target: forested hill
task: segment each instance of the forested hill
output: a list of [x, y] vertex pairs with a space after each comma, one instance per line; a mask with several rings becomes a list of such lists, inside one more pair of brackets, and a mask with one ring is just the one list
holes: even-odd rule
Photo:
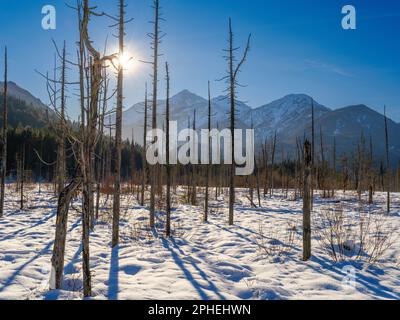
[[[20, 126], [23, 127], [28, 126], [34, 128], [42, 128], [46, 126], [49, 119], [52, 123], [56, 120], [56, 114], [50, 109], [38, 98], [33, 95], [27, 90], [21, 87], [13, 81], [8, 81], [8, 122], [9, 126], [14, 127]], [[4, 82], [0, 82], [0, 126], [2, 126], [4, 89]]]
[[[51, 119], [56, 119], [53, 113], [44, 108], [37, 108], [32, 105], [27, 105], [27, 103], [20, 99], [13, 96], [8, 96], [8, 122], [9, 126], [14, 127], [21, 126], [23, 127], [28, 126], [34, 128], [42, 128], [46, 126], [48, 122], [48, 116]], [[3, 101], [4, 97], [3, 93], [0, 93], [0, 125], [2, 128], [3, 122]]]
[[[36, 181], [40, 178], [52, 181], [57, 157], [57, 133], [54, 126], [57, 120], [57, 115], [37, 98], [33, 96], [30, 92], [20, 87], [15, 82], [8, 82], [8, 139], [7, 174], [10, 178], [15, 177], [19, 159], [21, 154], [25, 154], [24, 165], [28, 180]], [[133, 163], [139, 170], [141, 166], [141, 160], [140, 156], [141, 152], [139, 147], [134, 148], [129, 142], [124, 141], [122, 149], [122, 176], [125, 178], [131, 175]], [[0, 81], [0, 128], [3, 126], [4, 90], [3, 82]], [[67, 169], [71, 173], [76, 166], [74, 158], [70, 152], [67, 153]], [[106, 136], [103, 143], [107, 144], [110, 151], [113, 145]], [[37, 153], [40, 154], [45, 163], [40, 161]], [[67, 150], [71, 149], [67, 142]], [[111, 163], [110, 158], [107, 162]]]

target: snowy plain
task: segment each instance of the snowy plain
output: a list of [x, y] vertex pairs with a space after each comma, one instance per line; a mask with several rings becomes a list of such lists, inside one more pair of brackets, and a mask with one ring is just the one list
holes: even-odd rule
[[[164, 239], [164, 213], [157, 214], [157, 229], [154, 233], [148, 229], [148, 209], [139, 206], [134, 195], [124, 195], [121, 216], [121, 243], [116, 249], [111, 250], [111, 210], [112, 198], [102, 198], [100, 217], [90, 238], [90, 261], [92, 273], [93, 299], [168, 299], [180, 300], [185, 299], [249, 299], [266, 300], [289, 299], [400, 299], [400, 242], [398, 237], [400, 229], [400, 194], [392, 194], [393, 207], [391, 216], [384, 216], [392, 228], [394, 238], [393, 245], [378, 264], [371, 265], [365, 262], [334, 262], [313, 233], [313, 258], [307, 262], [302, 262], [302, 200], [288, 200], [281, 191], [276, 190], [274, 196], [262, 198], [262, 208], [252, 208], [247, 196], [247, 190], [239, 190], [235, 210], [235, 226], [228, 227], [227, 195], [221, 195], [216, 202], [211, 191], [211, 211], [208, 223], [202, 223], [203, 208], [179, 204], [179, 198], [175, 198], [172, 225], [175, 235], [170, 239]], [[39, 195], [37, 185], [27, 186], [25, 209], [19, 210], [19, 198], [14, 186], [10, 185], [6, 194], [5, 215], [0, 221], [0, 299], [82, 299], [81, 262], [81, 223], [79, 200], [75, 200], [69, 216], [63, 289], [49, 291], [50, 262], [54, 238], [57, 200], [49, 189], [44, 188]], [[354, 193], [337, 191], [335, 201], [316, 198], [313, 216], [318, 212], [342, 203], [346, 203], [346, 209], [356, 211], [358, 204]], [[260, 248], [261, 234], [277, 243], [284, 241], [289, 229], [293, 231], [291, 245], [287, 252], [274, 256], [268, 256]], [[385, 194], [376, 193], [374, 209], [377, 215], [383, 213]], [[350, 265], [355, 271], [355, 285], [346, 284], [346, 268]], [[288, 198], [293, 198], [292, 191]]]

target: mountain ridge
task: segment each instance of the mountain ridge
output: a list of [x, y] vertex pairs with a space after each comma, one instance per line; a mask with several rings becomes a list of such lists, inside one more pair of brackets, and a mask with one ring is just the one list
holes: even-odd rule
[[[7, 91], [9, 107], [8, 118], [9, 125], [15, 127], [19, 125], [40, 128], [45, 127], [48, 123], [48, 118], [52, 119], [56, 119], [55, 113], [50, 109], [38, 98], [33, 95], [27, 90], [21, 87], [16, 83], [12, 81], [8, 81], [8, 89]], [[4, 92], [4, 82], [0, 82], [0, 94], [3, 98]], [[1, 99], [0, 104], [1, 109], [3, 109], [3, 99]], [[0, 117], [2, 120], [2, 111]]]
[[[311, 103], [314, 103], [316, 135], [318, 142], [321, 130], [326, 149], [333, 149], [333, 141], [336, 136], [337, 153], [352, 153], [359, 142], [362, 133], [367, 137], [371, 136], [377, 145], [376, 151], [380, 156], [384, 152], [382, 136], [384, 129], [383, 115], [367, 106], [362, 104], [333, 109], [320, 104], [307, 94], [289, 94], [279, 99], [255, 108], [249, 106], [243, 102], [238, 100], [236, 106], [237, 111], [236, 128], [243, 129], [254, 127], [256, 144], [259, 148], [266, 139], [270, 140], [277, 131], [278, 141], [285, 153], [295, 155], [297, 138], [310, 138], [311, 126]], [[178, 121], [178, 130], [191, 126], [194, 116], [194, 110], [196, 110], [196, 129], [207, 128], [208, 100], [187, 90], [183, 90], [171, 97], [171, 120]], [[143, 112], [137, 112], [143, 108], [143, 102], [134, 105], [124, 112], [124, 137], [130, 140], [133, 131], [135, 141], [141, 143], [143, 139], [143, 127], [144, 123]], [[212, 128], [229, 128], [229, 99], [222, 100], [223, 95], [212, 98]], [[400, 160], [400, 124], [390, 119], [389, 121], [391, 156], [393, 160]], [[158, 118], [159, 128], [165, 119], [165, 100], [158, 100], [158, 107], [159, 113]], [[151, 117], [151, 110], [148, 116]]]
[[[19, 99], [24, 101], [28, 106], [31, 105], [36, 108], [41, 108], [43, 109], [48, 107], [38, 98], [31, 94], [28, 90], [23, 88], [13, 81], [8, 81], [8, 95]], [[0, 80], [0, 94], [3, 94], [4, 90], [4, 82]]]

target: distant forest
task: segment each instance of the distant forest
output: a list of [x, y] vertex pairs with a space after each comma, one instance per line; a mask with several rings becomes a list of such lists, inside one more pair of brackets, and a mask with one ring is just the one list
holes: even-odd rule
[[[48, 182], [53, 181], [56, 166], [57, 156], [57, 132], [49, 126], [49, 119], [56, 119], [52, 111], [28, 106], [24, 101], [8, 95], [8, 120], [9, 128], [8, 132], [7, 169], [7, 175], [9, 180], [16, 180], [19, 167], [22, 157], [24, 164], [25, 180], [33, 182], [43, 181]], [[137, 171], [140, 171], [142, 167], [141, 154], [141, 147], [137, 145], [132, 145], [129, 141], [123, 142], [122, 161], [122, 177], [127, 180], [132, 174], [132, 167], [135, 166]], [[67, 159], [67, 171], [72, 174], [76, 166], [75, 160], [70, 151], [66, 153], [70, 155]], [[0, 128], [2, 128], [3, 120], [3, 94], [0, 94]], [[110, 144], [110, 137], [104, 137], [103, 144]], [[67, 146], [67, 150], [71, 150], [68, 140], [66, 142]], [[111, 167], [112, 160], [106, 161]], [[109, 172], [112, 172], [112, 168], [108, 167]]]

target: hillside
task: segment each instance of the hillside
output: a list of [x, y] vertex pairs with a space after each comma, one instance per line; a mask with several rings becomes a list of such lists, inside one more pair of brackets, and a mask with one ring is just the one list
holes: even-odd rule
[[[35, 128], [41, 128], [47, 125], [49, 117], [52, 120], [56, 119], [55, 113], [45, 105], [39, 99], [35, 97], [26, 90], [20, 87], [15, 82], [9, 82], [8, 91], [8, 122], [10, 126], [15, 127], [19, 125], [24, 126], [29, 126]], [[0, 126], [2, 126], [3, 112], [4, 82], [0, 82], [0, 119], [1, 121]]]

